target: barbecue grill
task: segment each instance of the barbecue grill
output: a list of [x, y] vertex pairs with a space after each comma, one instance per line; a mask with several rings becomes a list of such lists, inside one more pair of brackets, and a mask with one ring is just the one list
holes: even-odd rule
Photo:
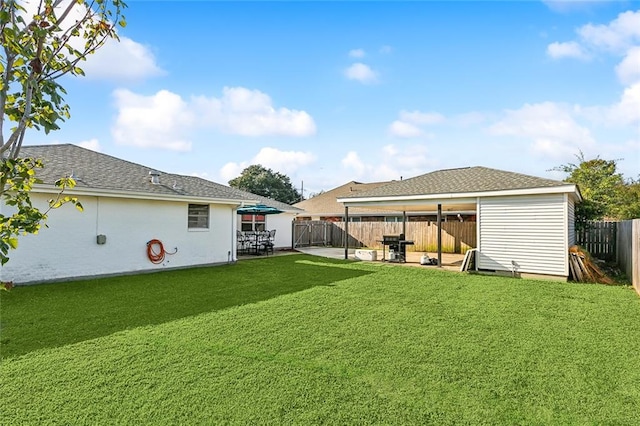
[[389, 257], [388, 261], [393, 262], [406, 262], [406, 246], [415, 244], [410, 240], [406, 240], [404, 234], [400, 234], [398, 235], [383, 235], [381, 242], [383, 246], [383, 250], [382, 261], [385, 261], [385, 246], [389, 246]]

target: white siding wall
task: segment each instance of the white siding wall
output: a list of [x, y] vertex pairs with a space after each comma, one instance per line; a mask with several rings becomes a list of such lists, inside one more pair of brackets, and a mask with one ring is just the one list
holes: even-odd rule
[[478, 264], [480, 269], [512, 271], [512, 262], [516, 263], [518, 272], [563, 276], [568, 276], [566, 261], [568, 245], [567, 226], [567, 211], [565, 205], [565, 196], [561, 194], [553, 195], [502, 197], [483, 198], [479, 200], [479, 257]]
[[[235, 213], [231, 206], [210, 204], [210, 227], [206, 230], [187, 230], [188, 203], [138, 200], [83, 196], [81, 200], [85, 211], [80, 212], [69, 204], [49, 213], [48, 228], [42, 228], [38, 235], [20, 236], [18, 249], [10, 252], [10, 260], [0, 271], [1, 280], [22, 283], [86, 276], [120, 273], [204, 264], [227, 262], [229, 252], [235, 258]], [[161, 240], [167, 252], [173, 252], [177, 246], [178, 252], [174, 255], [168, 255], [163, 263], [157, 265], [150, 262], [146, 253], [146, 242], [152, 239]], [[46, 198], [37, 194], [32, 194], [32, 199], [39, 207], [44, 205]], [[95, 238], [99, 233], [107, 236], [106, 244], [98, 245]]]

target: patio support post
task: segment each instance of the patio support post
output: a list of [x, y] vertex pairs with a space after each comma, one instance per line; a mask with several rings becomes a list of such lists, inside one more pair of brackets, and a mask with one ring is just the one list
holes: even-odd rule
[[348, 248], [349, 228], [349, 221], [348, 206], [345, 206], [345, 250], [344, 257], [346, 261], [348, 258]]
[[405, 235], [405, 240], [406, 238], [406, 222], [407, 218], [406, 211], [403, 211], [403, 221], [402, 230], [402, 234]]
[[441, 226], [442, 220], [442, 205], [438, 203], [437, 210], [437, 250], [438, 268], [442, 267], [442, 224]]

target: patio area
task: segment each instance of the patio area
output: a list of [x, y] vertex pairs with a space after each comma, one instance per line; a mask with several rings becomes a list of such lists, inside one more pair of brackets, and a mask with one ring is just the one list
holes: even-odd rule
[[[329, 258], [344, 259], [344, 248], [328, 247], [299, 247], [295, 249], [302, 253]], [[442, 268], [446, 270], [456, 271], [460, 271], [460, 267], [464, 258], [464, 254], [460, 254], [442, 253]], [[420, 259], [424, 252], [407, 252], [406, 255], [407, 260], [406, 263], [391, 263], [396, 265], [430, 268], [437, 268], [436, 266], [430, 265], [420, 265]], [[356, 249], [349, 249], [349, 259], [355, 259], [354, 253]], [[377, 260], [382, 258], [382, 249], [377, 250]], [[437, 253], [428, 253], [429, 257], [437, 258]], [[382, 263], [381, 259], [373, 263]], [[284, 253], [292, 253], [288, 251]]]

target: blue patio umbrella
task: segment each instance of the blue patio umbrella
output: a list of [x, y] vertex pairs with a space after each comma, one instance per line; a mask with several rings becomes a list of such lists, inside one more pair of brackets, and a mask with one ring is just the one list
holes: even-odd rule
[[276, 214], [283, 213], [283, 211], [273, 207], [262, 204], [256, 204], [258, 205], [251, 206], [241, 207], [237, 209], [237, 214], [256, 214], [263, 215]]

